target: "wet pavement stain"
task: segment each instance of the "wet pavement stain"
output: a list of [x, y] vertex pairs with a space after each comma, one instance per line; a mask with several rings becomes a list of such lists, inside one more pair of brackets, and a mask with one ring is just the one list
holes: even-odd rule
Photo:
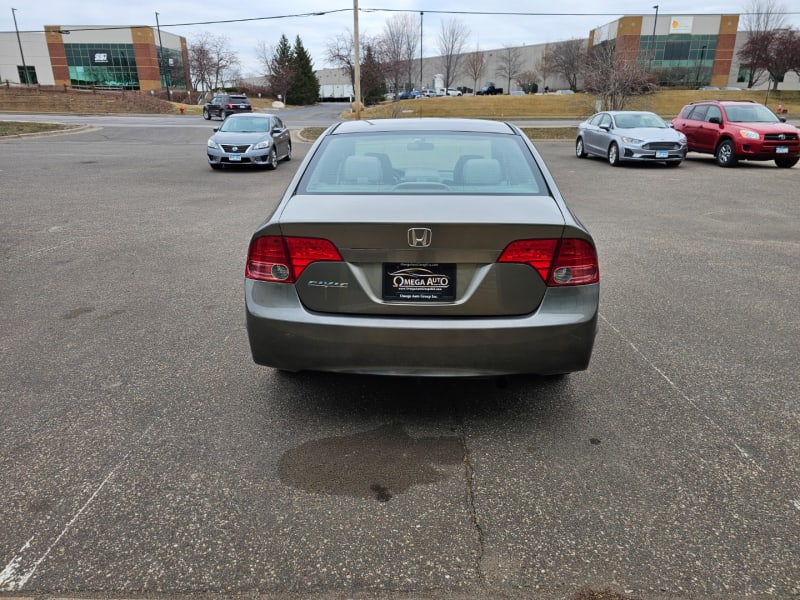
[[352, 496], [386, 502], [416, 485], [432, 484], [449, 476], [436, 467], [462, 464], [464, 451], [462, 440], [457, 436], [411, 438], [400, 424], [392, 424], [350, 436], [332, 437], [307, 442], [284, 453], [279, 462], [278, 471], [280, 479], [285, 485], [311, 493]]

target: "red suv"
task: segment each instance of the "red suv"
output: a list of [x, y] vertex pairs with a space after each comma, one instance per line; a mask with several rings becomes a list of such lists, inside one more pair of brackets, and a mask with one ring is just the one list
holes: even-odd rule
[[783, 168], [793, 167], [800, 159], [800, 129], [788, 124], [763, 105], [752, 101], [732, 101], [708, 100], [691, 103], [684, 107], [672, 123], [673, 127], [686, 135], [689, 151], [713, 154], [719, 167], [733, 167], [738, 160], [752, 160], [759, 161], [774, 160], [777, 166]]

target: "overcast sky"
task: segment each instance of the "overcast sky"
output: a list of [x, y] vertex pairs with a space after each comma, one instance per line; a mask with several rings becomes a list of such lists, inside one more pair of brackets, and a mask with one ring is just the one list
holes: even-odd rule
[[[316, 69], [328, 67], [325, 50], [328, 42], [341, 33], [354, 28], [353, 0], [297, 0], [285, 2], [268, 2], [252, 0], [232, 0], [213, 2], [206, 0], [31, 0], [15, 3], [17, 24], [20, 31], [40, 30], [46, 25], [156, 25], [156, 11], [162, 29], [190, 39], [201, 32], [226, 35], [241, 60], [243, 77], [261, 74], [255, 51], [260, 41], [273, 47], [284, 33], [292, 45], [298, 35], [311, 56]], [[443, 20], [457, 18], [471, 31], [467, 49], [472, 50], [478, 45], [485, 50], [521, 45], [531, 45], [587, 37], [590, 30], [615, 20], [624, 15], [655, 15], [654, 4], [658, 4], [659, 19], [676, 15], [742, 13], [749, 4], [746, 0], [675, 0], [671, 1], [635, 0], [488, 0], [358, 0], [360, 30], [363, 36], [380, 34], [386, 20], [405, 10], [422, 19], [424, 56], [437, 55], [437, 37]], [[798, 0], [785, 0], [781, 5], [794, 13], [786, 15], [788, 25], [800, 28], [800, 8]], [[0, 31], [14, 31], [11, 5], [0, 16]], [[508, 14], [489, 15], [488, 11]]]

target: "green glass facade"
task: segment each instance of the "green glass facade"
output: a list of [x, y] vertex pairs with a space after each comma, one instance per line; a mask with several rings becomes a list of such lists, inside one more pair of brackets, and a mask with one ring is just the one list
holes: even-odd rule
[[709, 35], [672, 34], [659, 36], [645, 35], [640, 36], [639, 59], [648, 65], [648, 71], [672, 72], [676, 74], [682, 74], [679, 78], [685, 83], [705, 85], [710, 81], [716, 51], [718, 35]]
[[133, 44], [64, 44], [71, 85], [75, 87], [92, 87], [136, 90], [140, 89]]
[[186, 89], [186, 84], [184, 74], [182, 54], [179, 51], [168, 48], [158, 48], [157, 53], [160, 66], [161, 83], [163, 87], [168, 87], [172, 89]]

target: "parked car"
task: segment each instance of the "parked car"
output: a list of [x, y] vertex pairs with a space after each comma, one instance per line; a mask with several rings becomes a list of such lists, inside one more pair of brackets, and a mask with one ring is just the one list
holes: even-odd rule
[[786, 123], [784, 118], [777, 116], [764, 105], [751, 101], [730, 101], [708, 100], [687, 104], [672, 122], [675, 129], [685, 134], [687, 138], [689, 151], [713, 154], [718, 165], [724, 167], [734, 167], [738, 160], [767, 161], [773, 159], [779, 168], [792, 168], [800, 159], [800, 130]]
[[278, 116], [264, 113], [252, 113], [250, 114], [235, 114], [228, 117], [209, 139], [207, 143], [207, 157], [210, 167], [216, 170], [228, 166], [238, 166], [242, 165], [261, 166], [271, 169], [276, 169], [279, 160], [292, 160], [292, 144], [289, 130]]
[[515, 90], [510, 92], [510, 95], [515, 96], [521, 96], [526, 95], [526, 92], [522, 90]]
[[269, 218], [252, 234], [245, 269], [246, 326], [253, 359], [258, 364], [288, 371], [308, 370], [388, 375], [488, 376], [524, 373], [551, 375], [583, 370], [589, 365], [597, 326], [599, 290], [598, 259], [592, 237], [570, 210], [538, 151], [518, 127], [502, 122], [476, 119], [425, 118], [346, 121], [333, 125], [315, 142]]
[[687, 143], [686, 136], [674, 130], [657, 114], [646, 111], [606, 111], [597, 113], [579, 125], [577, 131], [575, 151], [577, 158], [583, 158], [592, 155], [604, 158], [613, 166], [619, 166], [623, 161], [640, 162], [661, 162], [674, 167], [680, 165], [687, 153]]
[[560, 89], [553, 92], [553, 93], [557, 95], [571, 95], [576, 93], [573, 90], [569, 89]]
[[489, 82], [480, 89], [475, 92], [476, 95], [503, 95], [503, 88], [496, 87], [494, 83]]
[[215, 94], [209, 102], [205, 103], [203, 110], [203, 116], [207, 121], [213, 117], [217, 117], [225, 120], [229, 115], [244, 112], [252, 112], [252, 106], [245, 94]]
[[402, 91], [397, 94], [396, 98], [399, 100], [407, 99], [411, 99], [412, 97], [411, 92], [406, 91]]
[[450, 96], [456, 97], [458, 96], [462, 96], [463, 94], [460, 90], [453, 88], [447, 88], [447, 95]]

